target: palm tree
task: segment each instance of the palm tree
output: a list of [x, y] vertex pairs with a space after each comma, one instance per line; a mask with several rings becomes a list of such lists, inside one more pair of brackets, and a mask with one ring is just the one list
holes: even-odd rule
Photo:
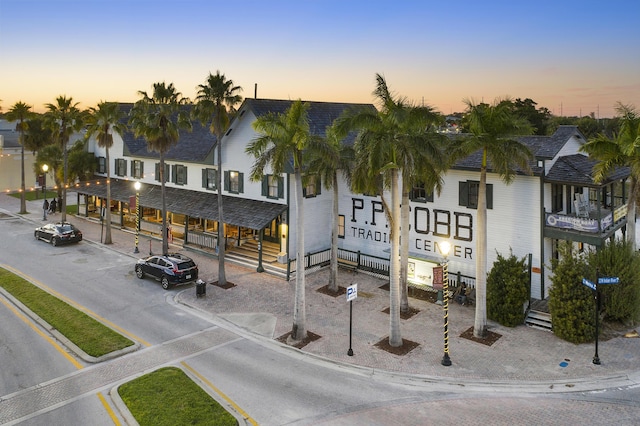
[[172, 146], [178, 143], [180, 128], [191, 131], [192, 125], [187, 111], [181, 106], [189, 101], [180, 94], [171, 82], [168, 86], [163, 82], [153, 84], [153, 91], [150, 97], [145, 91], [137, 92], [142, 98], [135, 103], [130, 113], [129, 124], [136, 138], [142, 136], [147, 142], [148, 149], [158, 152], [160, 157], [159, 178], [161, 185], [162, 211], [162, 250], [164, 256], [168, 254], [167, 222], [165, 176], [165, 155]]
[[218, 193], [217, 199], [218, 209], [218, 284], [223, 285], [227, 284], [225, 268], [224, 222], [222, 188], [222, 139], [229, 126], [230, 114], [235, 113], [235, 106], [241, 102], [243, 97], [236, 93], [242, 90], [240, 86], [234, 86], [233, 80], [227, 80], [224, 74], [217, 71], [216, 75], [209, 74], [206, 83], [198, 86], [198, 95], [196, 99], [197, 103], [194, 108], [193, 113], [203, 124], [211, 122], [210, 131], [216, 136], [217, 158], [216, 188]]
[[259, 181], [263, 178], [265, 168], [269, 167], [274, 175], [281, 175], [286, 172], [293, 159], [294, 185], [294, 192], [296, 207], [296, 275], [295, 296], [291, 341], [301, 341], [307, 337], [305, 305], [305, 268], [303, 182], [304, 152], [314, 138], [310, 133], [308, 118], [309, 104], [299, 100], [294, 102], [286, 112], [282, 114], [269, 113], [259, 117], [253, 124], [254, 129], [260, 134], [246, 146], [246, 153], [253, 156], [256, 160], [251, 169], [251, 180]]
[[595, 181], [602, 181], [615, 167], [627, 166], [631, 169], [630, 180], [630, 192], [627, 204], [627, 224], [626, 237], [635, 252], [636, 248], [636, 227], [635, 220], [640, 178], [640, 117], [634, 106], [618, 102], [615, 108], [620, 120], [620, 129], [611, 139], [601, 133], [591, 139], [579, 149], [599, 161], [594, 169], [595, 173], [594, 177]]
[[336, 125], [331, 125], [326, 131], [325, 138], [321, 138], [310, 146], [309, 174], [319, 174], [327, 189], [333, 189], [331, 254], [330, 263], [330, 276], [328, 286], [329, 291], [336, 293], [339, 291], [338, 279], [338, 260], [337, 256], [338, 252], [339, 215], [338, 206], [339, 197], [338, 184], [338, 172], [341, 171], [349, 183], [351, 178], [350, 168], [354, 160], [354, 148], [343, 143], [345, 135], [341, 135]]
[[[389, 345], [397, 348], [403, 344], [400, 328], [400, 268], [399, 247], [400, 225], [399, 174], [403, 162], [398, 158], [402, 154], [400, 150], [395, 115], [397, 104], [387, 87], [386, 82], [380, 74], [376, 75], [377, 86], [373, 93], [381, 103], [381, 111], [367, 110], [349, 111], [338, 119], [336, 124], [343, 134], [349, 131], [358, 131], [354, 146], [356, 159], [352, 172], [352, 189], [356, 192], [380, 195], [390, 230], [390, 245], [391, 249], [390, 266], [390, 322]], [[389, 205], [384, 196], [384, 189], [390, 189], [391, 200]]]
[[61, 220], [66, 222], [66, 191], [68, 184], [68, 154], [67, 146], [72, 133], [80, 130], [84, 124], [84, 115], [77, 107], [78, 103], [74, 103], [72, 97], [60, 96], [56, 99], [56, 104], [46, 104], [48, 111], [46, 115], [48, 126], [53, 132], [54, 139], [61, 147], [63, 154], [63, 177], [61, 187], [61, 201], [60, 205], [61, 213]]
[[492, 105], [465, 100], [467, 108], [463, 122], [469, 136], [461, 139], [454, 147], [454, 158], [459, 158], [481, 150], [482, 157], [480, 171], [480, 181], [478, 186], [476, 254], [476, 305], [474, 331], [474, 337], [483, 338], [486, 332], [486, 289], [487, 267], [487, 220], [486, 185], [487, 169], [489, 164], [493, 173], [499, 174], [501, 179], [507, 184], [511, 183], [519, 167], [521, 171], [530, 174], [531, 170], [529, 164], [532, 155], [527, 146], [519, 142], [514, 136], [531, 134], [533, 129], [527, 121], [515, 115], [509, 99], [502, 100], [496, 99]]
[[[106, 152], [107, 196], [106, 206], [111, 206], [110, 164], [109, 150], [113, 145], [113, 131], [123, 135], [126, 130], [126, 126], [120, 121], [125, 117], [116, 102], [102, 102], [98, 103], [97, 107], [90, 107], [87, 119], [87, 132], [85, 136], [86, 140], [95, 135], [99, 147], [105, 148]], [[110, 208], [108, 207], [105, 214], [106, 228], [104, 244], [112, 244], [111, 227], [111, 217]]]
[[28, 124], [27, 120], [33, 115], [31, 111], [32, 106], [20, 101], [11, 107], [11, 109], [6, 113], [6, 117], [9, 122], [18, 121], [16, 125], [16, 129], [20, 134], [21, 156], [21, 197], [20, 214], [26, 214], [27, 212], [26, 206], [25, 189], [24, 150], [25, 152], [25, 133], [28, 128]]

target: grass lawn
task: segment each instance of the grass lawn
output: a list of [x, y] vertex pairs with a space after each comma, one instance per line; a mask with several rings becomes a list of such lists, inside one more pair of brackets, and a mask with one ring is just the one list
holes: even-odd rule
[[190, 425], [194, 424], [201, 425], [229, 426], [238, 424], [236, 419], [223, 407], [187, 376], [181, 369], [174, 367], [166, 367], [140, 377], [122, 385], [118, 389], [118, 393], [138, 423], [142, 426], [157, 426]]
[[[43, 200], [43, 195], [41, 189], [36, 191], [25, 191], [25, 201]], [[66, 210], [67, 214], [76, 215], [78, 210], [78, 205], [67, 205]], [[48, 200], [59, 197], [56, 191], [46, 190], [46, 196]], [[8, 194], [15, 198], [20, 199], [20, 193], [19, 192], [15, 193]]]
[[8, 292], [90, 356], [97, 357], [131, 346], [135, 343], [89, 316], [22, 278], [0, 267], [0, 286]]

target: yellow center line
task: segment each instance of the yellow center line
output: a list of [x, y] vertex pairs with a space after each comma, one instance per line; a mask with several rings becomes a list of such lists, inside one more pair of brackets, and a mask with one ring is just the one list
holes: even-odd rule
[[19, 271], [7, 265], [0, 264], [0, 266], [6, 269], [32, 283], [79, 310], [89, 315], [95, 319], [107, 325], [133, 340], [140, 342], [143, 346], [150, 347], [152, 345], [139, 337], [125, 330], [117, 325], [95, 313], [83, 306], [78, 304], [72, 300], [57, 292], [38, 280]]
[[258, 423], [253, 419], [229, 397], [216, 387], [207, 379], [190, 366], [184, 361], [180, 363], [202, 381], [226, 401], [242, 416], [250, 423], [255, 426], [258, 426]]
[[4, 298], [0, 298], [0, 301], [20, 319], [24, 322], [49, 343], [78, 369], [85, 368], [75, 359], [53, 339], [48, 335], [42, 331], [28, 318], [24, 315]]
[[105, 397], [99, 392], [97, 395], [104, 407], [107, 412], [116, 426], [120, 426], [121, 424], [118, 419], [111, 407], [108, 403]]

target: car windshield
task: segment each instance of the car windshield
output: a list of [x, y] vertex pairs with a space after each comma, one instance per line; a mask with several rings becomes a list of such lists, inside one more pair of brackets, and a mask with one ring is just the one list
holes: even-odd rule
[[64, 224], [66, 225], [62, 225], [58, 226], [58, 228], [59, 232], [63, 233], [70, 232], [74, 231], [74, 230], [73, 226], [69, 224]]

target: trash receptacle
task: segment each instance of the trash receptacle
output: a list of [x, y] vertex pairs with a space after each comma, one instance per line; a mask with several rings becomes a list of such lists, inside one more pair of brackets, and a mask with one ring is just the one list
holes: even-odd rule
[[196, 288], [196, 295], [199, 299], [199, 297], [204, 297], [206, 294], [206, 284], [203, 280], [199, 279], [195, 282]]

